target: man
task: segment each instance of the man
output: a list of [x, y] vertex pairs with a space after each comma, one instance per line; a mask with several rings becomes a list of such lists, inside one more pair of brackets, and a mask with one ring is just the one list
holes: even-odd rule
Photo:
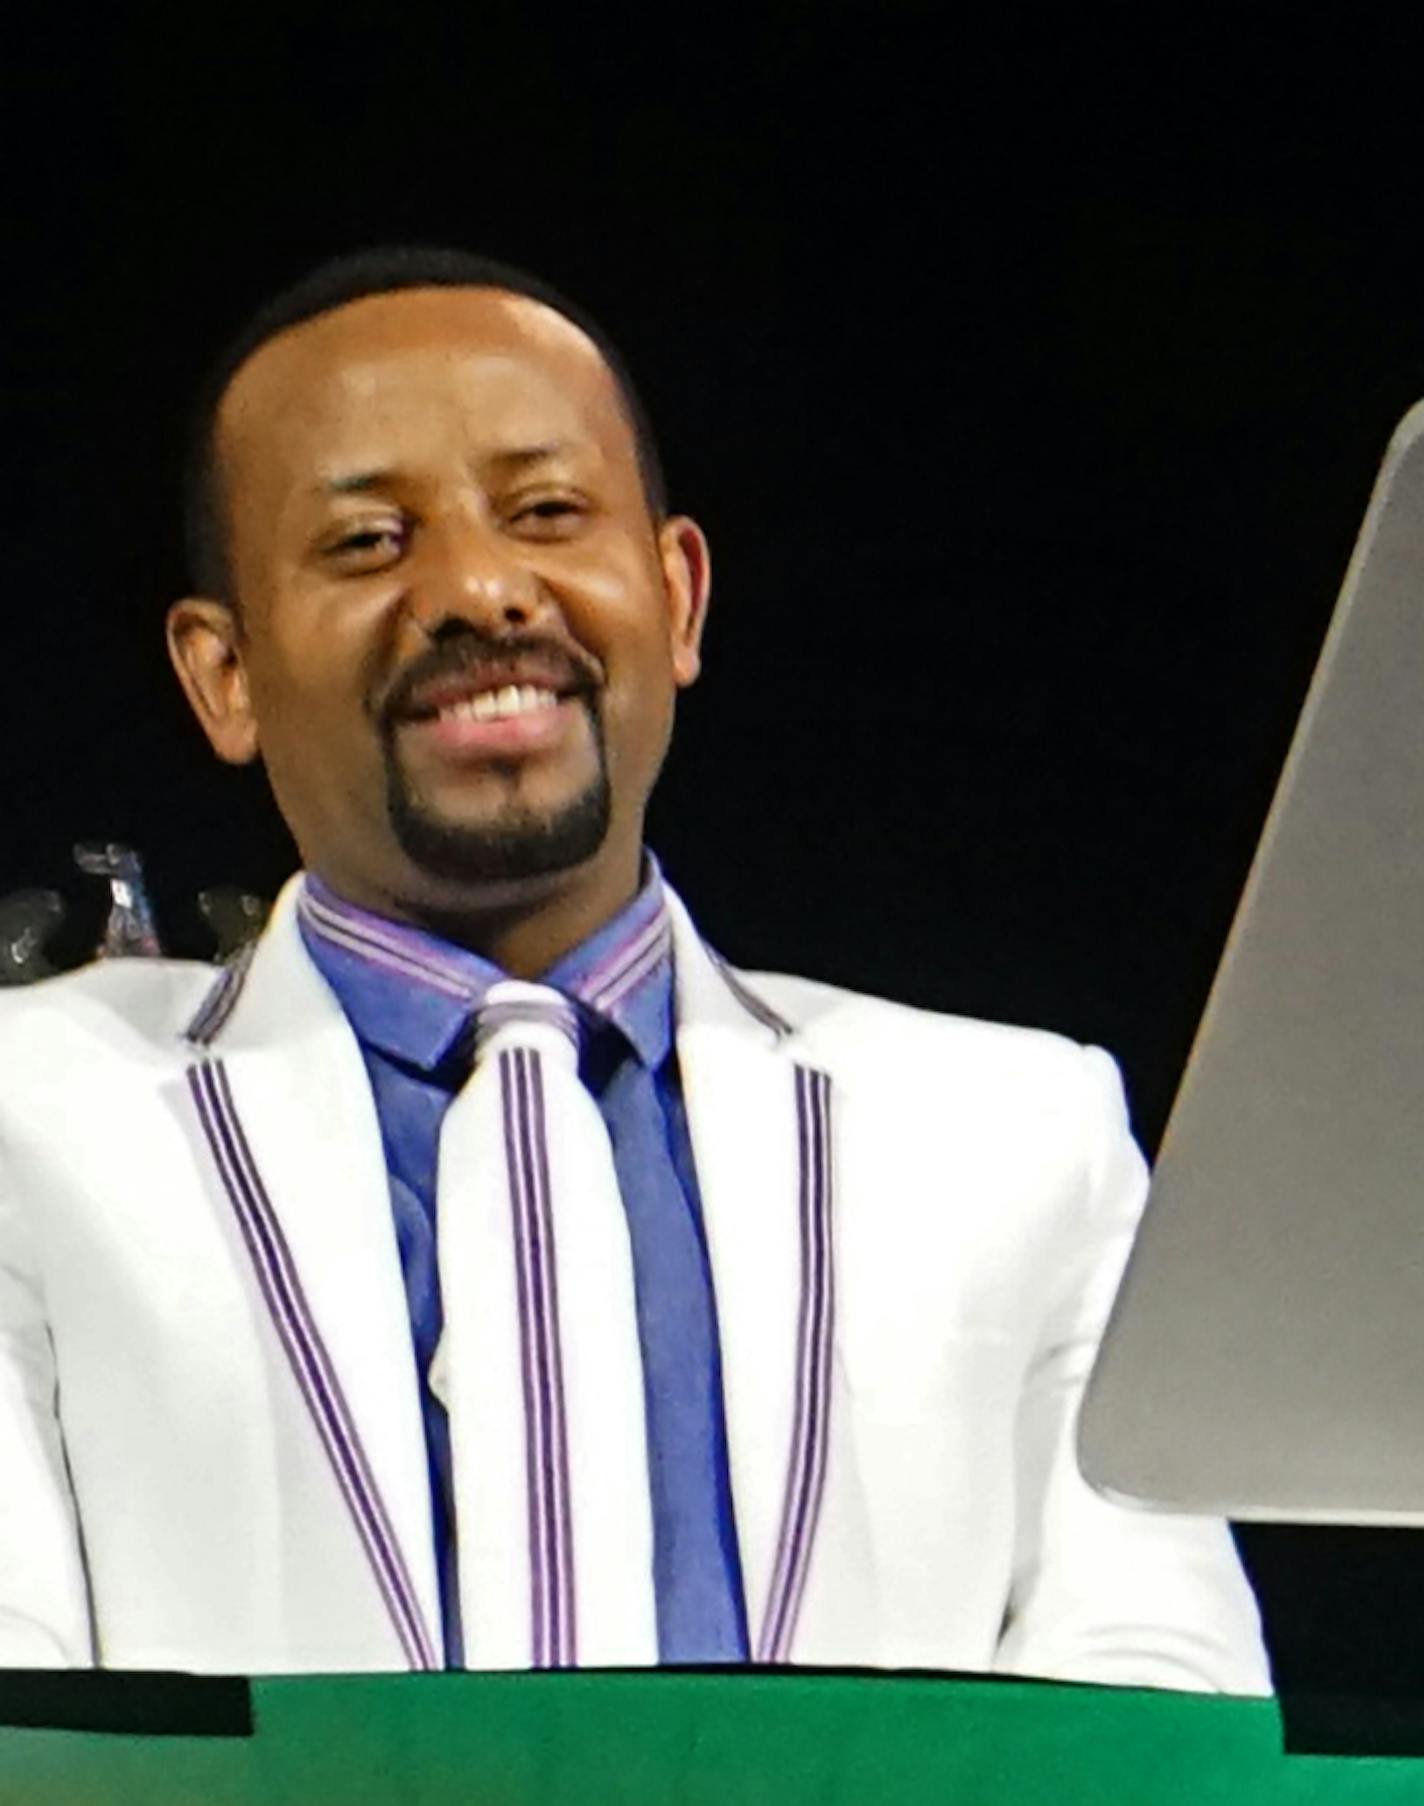
[[0, 1017], [0, 1648], [8, 1662], [248, 1670], [763, 1661], [972, 1669], [1251, 1692], [1268, 1686], [1255, 1608], [1221, 1523], [1128, 1513], [1090, 1493], [1073, 1464], [1073, 1415], [1145, 1189], [1112, 1060], [1047, 1034], [934, 1016], [789, 977], [737, 975], [704, 944], [643, 843], [644, 810], [670, 737], [675, 693], [696, 679], [709, 585], [708, 546], [693, 520], [667, 511], [653, 438], [618, 356], [593, 326], [533, 279], [456, 253], [386, 252], [329, 265], [267, 308], [220, 365], [198, 423], [188, 518], [198, 592], [169, 611], [169, 645], [181, 683], [220, 758], [262, 761], [303, 860], [249, 959], [220, 974], [179, 962], [115, 961], [33, 987]]

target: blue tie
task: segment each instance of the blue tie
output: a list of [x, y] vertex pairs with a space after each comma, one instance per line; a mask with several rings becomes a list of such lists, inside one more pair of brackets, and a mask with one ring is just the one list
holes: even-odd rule
[[669, 1150], [669, 1127], [653, 1074], [628, 1051], [620, 1030], [605, 1024], [592, 1036], [583, 1071], [609, 1127], [633, 1256], [639, 1337], [642, 1350], [654, 1537], [654, 1569], [659, 1655], [663, 1663], [700, 1664], [745, 1662], [748, 1653], [734, 1524], [725, 1465], [719, 1460], [721, 1396], [717, 1364], [700, 1353], [718, 1347], [711, 1277], [700, 1221]]

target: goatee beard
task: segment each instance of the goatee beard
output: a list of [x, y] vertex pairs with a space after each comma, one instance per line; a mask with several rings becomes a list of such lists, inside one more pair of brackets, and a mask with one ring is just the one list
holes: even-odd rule
[[431, 877], [450, 882], [472, 884], [525, 879], [567, 870], [592, 858], [603, 847], [611, 821], [611, 792], [601, 726], [595, 710], [589, 710], [598, 766], [594, 777], [581, 793], [555, 812], [543, 814], [516, 805], [490, 824], [475, 828], [445, 821], [424, 807], [405, 777], [389, 735], [384, 740], [388, 813], [397, 842], [410, 860]]

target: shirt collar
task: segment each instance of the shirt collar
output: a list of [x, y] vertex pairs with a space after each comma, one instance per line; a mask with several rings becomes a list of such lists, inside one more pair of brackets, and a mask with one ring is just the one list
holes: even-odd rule
[[[299, 927], [309, 953], [335, 992], [360, 1041], [428, 1072], [438, 1066], [460, 1038], [491, 985], [509, 976], [492, 962], [419, 929], [381, 917], [341, 898], [312, 873], [305, 876], [297, 906]], [[581, 1005], [581, 1014], [615, 1023], [644, 1065], [656, 1071], [672, 1046], [672, 991], [671, 918], [657, 860], [645, 854], [644, 885], [632, 901], [604, 926], [562, 957], [538, 979]]]

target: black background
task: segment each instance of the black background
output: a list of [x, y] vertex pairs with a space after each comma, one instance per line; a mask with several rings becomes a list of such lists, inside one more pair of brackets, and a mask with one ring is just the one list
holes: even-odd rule
[[[453, 242], [530, 266], [584, 303], [625, 347], [662, 437], [674, 498], [710, 531], [716, 575], [707, 675], [685, 703], [651, 838], [710, 938], [739, 963], [796, 970], [937, 1008], [1053, 1027], [1112, 1048], [1122, 1062], [1141, 1139], [1155, 1147], [1390, 427], [1424, 389], [1424, 212], [1415, 49], [1358, 8], [1321, 21], [1242, 9], [1216, 18], [1124, 6], [984, 19], [884, 0], [879, 4], [562, 13], [492, 8], [295, 9], [280, 25], [236, 8], [6, 26], [6, 600], [0, 692], [5, 808], [0, 890], [52, 884], [72, 905], [61, 957], [76, 961], [99, 933], [101, 892], [69, 865], [76, 838], [126, 838], [145, 852], [168, 946], [202, 953], [196, 888], [236, 880], [271, 894], [294, 858], [257, 777], [218, 768], [185, 713], [161, 649], [161, 612], [183, 585], [176, 494], [183, 409], [205, 363], [253, 305], [324, 255], [390, 239]], [[1424, 1562], [1416, 1533], [1254, 1528], [1243, 1535], [1282, 1682], [1388, 1692], [1423, 1685]]]

